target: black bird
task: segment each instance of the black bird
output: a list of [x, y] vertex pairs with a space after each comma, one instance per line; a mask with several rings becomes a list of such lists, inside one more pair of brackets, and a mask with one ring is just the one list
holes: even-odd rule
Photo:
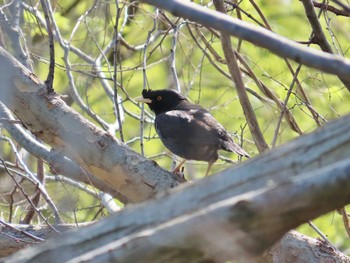
[[248, 153], [235, 143], [223, 126], [206, 110], [200, 106], [189, 102], [184, 96], [173, 90], [149, 90], [143, 89], [142, 96], [135, 98], [136, 101], [143, 102], [147, 104], [152, 111], [156, 114], [155, 123], [156, 130], [163, 144], [173, 153], [185, 159], [177, 166], [174, 171], [178, 171], [186, 160], [200, 160], [208, 162], [208, 167], [206, 173], [207, 176], [212, 165], [219, 157], [218, 150], [223, 150], [236, 153], [241, 156], [249, 157]]

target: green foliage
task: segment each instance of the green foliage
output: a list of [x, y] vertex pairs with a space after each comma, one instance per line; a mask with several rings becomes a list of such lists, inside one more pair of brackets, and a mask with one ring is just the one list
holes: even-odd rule
[[[55, 21], [65, 44], [71, 44], [71, 49], [68, 56], [70, 65], [64, 59], [65, 52], [58, 42], [55, 43], [56, 67], [54, 87], [57, 93], [69, 94], [69, 80], [66, 67], [71, 71], [76, 90], [88, 107], [108, 123], [116, 123], [116, 115], [113, 108], [114, 102], [106, 93], [94, 63], [101, 56], [101, 70], [113, 91], [114, 65], [116, 69], [117, 92], [123, 98], [123, 106], [127, 112], [122, 129], [125, 140], [135, 151], [140, 152], [140, 140], [135, 138], [140, 136], [140, 107], [128, 100], [140, 95], [143, 87], [148, 87], [154, 89], [175, 88], [174, 77], [171, 70], [171, 56], [173, 47], [173, 25], [177, 25], [179, 30], [175, 54], [176, 66], [182, 93], [187, 95], [190, 100], [210, 110], [215, 117], [225, 126], [252, 156], [258, 154], [249, 130], [232, 80], [217, 70], [217, 66], [228, 75], [227, 65], [214, 56], [224, 59], [220, 41], [217, 34], [208, 29], [195, 25], [163, 12], [156, 13], [153, 7], [135, 2], [119, 2], [120, 15], [118, 20], [115, 2], [87, 1], [76, 1], [68, 0], [55, 5]], [[350, 94], [337, 77], [331, 76], [310, 68], [302, 66], [298, 79], [313, 107], [323, 119], [319, 119], [321, 124], [349, 113]], [[232, 44], [245, 59], [259, 80], [284, 101], [294, 78], [283, 59], [252, 44], [232, 38]], [[274, 32], [292, 40], [308, 42], [311, 32], [301, 1], [262, 1], [255, 1]], [[46, 79], [49, 59], [47, 34], [43, 25], [27, 7], [23, 15], [23, 32], [34, 63], [35, 72], [42, 80]], [[95, 199], [62, 183], [59, 191], [56, 187], [49, 187], [50, 193], [56, 196], [59, 201], [61, 210], [66, 212], [64, 220], [72, 222], [90, 220], [100, 207]], [[281, 111], [274, 103], [267, 99], [250, 77], [243, 74], [246, 87], [267, 100], [262, 100], [253, 94], [249, 95], [266, 142], [271, 146]], [[350, 47], [349, 40], [350, 25], [347, 18], [325, 12], [319, 17], [327, 37], [335, 52], [346, 56]], [[150, 115], [145, 114], [147, 121], [143, 130], [145, 155], [157, 161], [163, 167], [169, 170], [172, 160], [171, 156], [160, 142], [152, 125]], [[317, 128], [317, 124], [307, 108], [299, 87], [294, 86], [288, 103], [288, 107], [303, 132], [307, 133]], [[333, 213], [314, 221], [337, 244], [344, 248], [349, 244], [344, 235], [345, 231], [341, 229], [340, 216]], [[257, 25], [256, 21], [263, 24], [262, 19], [249, 1], [242, 1], [239, 6], [243, 20]], [[277, 145], [283, 144], [299, 136], [283, 121], [277, 135]], [[197, 162], [190, 162], [186, 167], [189, 178], [197, 178], [203, 176], [207, 164]], [[220, 171], [231, 164], [219, 159], [212, 172]], [[113, 37], [116, 33], [115, 29], [119, 31], [122, 38], [116, 42], [115, 53], [113, 48], [107, 49], [108, 44], [113, 46]], [[74, 102], [71, 106], [95, 123], [94, 119]], [[307, 225], [299, 229], [309, 235], [315, 235]], [[146, 84], [143, 75], [144, 52], [146, 52]], [[228, 6], [230, 16], [237, 17], [236, 9]], [[222, 153], [226, 157], [233, 160], [238, 159], [234, 154]], [[147, 44], [149, 35], [155, 36], [158, 30], [159, 36]], [[1, 146], [1, 152], [9, 153], [9, 149]], [[128, 6], [129, 18], [124, 16]], [[291, 61], [294, 71], [298, 65]], [[94, 208], [82, 211], [83, 206]], [[208, 47], [201, 38], [201, 33], [206, 40]], [[87, 61], [81, 53], [89, 57], [91, 61]], [[204, 2], [212, 8], [210, 0]], [[315, 44], [309, 48], [319, 49]], [[82, 53], [73, 52], [74, 47]], [[209, 50], [208, 45], [214, 50], [215, 54]], [[118, 130], [115, 135], [120, 138]], [[156, 29], [153, 22], [156, 18]]]

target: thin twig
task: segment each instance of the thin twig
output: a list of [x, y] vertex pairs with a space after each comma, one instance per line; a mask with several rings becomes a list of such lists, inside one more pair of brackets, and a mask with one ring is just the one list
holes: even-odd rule
[[[311, 25], [313, 30], [313, 35], [314, 35], [316, 39], [318, 44], [324, 52], [327, 52], [332, 54], [334, 53], [331, 47], [326, 38], [321, 25], [318, 19], [320, 15], [323, 10], [321, 9], [318, 17], [316, 13], [312, 0], [302, 0], [306, 14]], [[338, 75], [339, 78], [348, 90], [350, 90], [350, 81], [346, 78], [339, 76]]]
[[177, 74], [176, 65], [176, 50], [178, 38], [179, 30], [179, 26], [181, 25], [174, 24], [173, 27], [174, 32], [173, 35], [172, 41], [171, 58], [171, 70], [175, 83], [176, 90], [181, 93], [181, 89], [179, 79]]
[[[109, 124], [96, 114], [84, 103], [79, 94], [76, 87], [74, 78], [72, 72], [72, 67], [69, 59], [69, 55], [70, 51], [71, 51], [79, 57], [91, 64], [94, 64], [94, 59], [89, 56], [78, 49], [70, 45], [75, 31], [76, 33], [77, 25], [73, 28], [69, 41], [63, 39], [61, 35], [60, 31], [54, 19], [51, 8], [51, 5], [48, 5], [48, 14], [51, 18], [52, 27], [54, 28], [53, 35], [58, 43], [63, 48], [64, 52], [63, 61], [64, 59], [66, 73], [69, 83], [69, 88], [70, 94], [76, 104], [93, 119], [102, 127], [106, 130], [109, 130]], [[42, 18], [40, 12], [38, 12], [38, 9], [31, 6], [25, 5], [23, 2], [23, 6], [36, 17], [36, 18], [42, 25], [46, 26], [45, 22]], [[92, 10], [94, 10], [95, 4], [91, 9], [86, 12], [82, 17], [83, 17]], [[79, 18], [77, 24], [79, 24], [81, 20]]]
[[[48, 194], [45, 188], [38, 179], [28, 168], [20, 157], [18, 152], [14, 144], [11, 140], [6, 137], [2, 136], [1, 139], [8, 142], [11, 146], [12, 150], [16, 156], [17, 160], [21, 165], [28, 176], [36, 185], [41, 192], [43, 196], [43, 197], [48, 204], [52, 210], [55, 218], [55, 223], [58, 224], [61, 222], [60, 216], [57, 208], [52, 200]], [[30, 200], [30, 204], [33, 205], [33, 204], [29, 197], [27, 198]], [[39, 211], [34, 206], [32, 207], [36, 209], [36, 213], [37, 212]], [[6, 171], [11, 172], [6, 168], [8, 167], [5, 167]], [[6, 164], [2, 161], [4, 166]]]
[[333, 0], [333, 1], [344, 9], [344, 13], [345, 11], [349, 16], [350, 14], [350, 7], [341, 2], [342, 1], [337, 0]]
[[[41, 159], [37, 159], [37, 175], [38, 179], [42, 185], [44, 185], [45, 175], [43, 162]], [[22, 221], [21, 223], [27, 224], [31, 224], [30, 223], [35, 213], [35, 208], [34, 210], [33, 206], [30, 206], [28, 211], [25, 217]], [[35, 207], [39, 206], [40, 196], [41, 193], [37, 186], [37, 188], [35, 190], [34, 196], [32, 197], [32, 201]]]
[[[26, 236], [34, 240], [35, 241], [39, 242], [43, 242], [46, 240], [39, 237], [33, 235], [28, 232], [17, 228], [13, 226], [12, 225], [5, 222], [0, 218], [0, 224], [4, 225], [4, 226], [16, 231], [17, 231]], [[12, 237], [17, 240], [19, 239], [14, 237]], [[28, 241], [24, 241], [22, 240], [20, 241], [26, 242]]]
[[335, 55], [326, 54], [320, 51], [314, 50], [304, 47], [296, 42], [276, 34], [264, 28], [260, 28], [244, 22], [236, 20], [227, 15], [223, 15], [192, 2], [184, 1], [141, 0], [155, 6], [179, 15], [184, 18], [215, 29], [225, 33], [250, 42], [257, 46], [267, 49], [281, 57], [289, 58], [297, 62], [320, 70], [326, 73], [334, 74], [350, 81], [350, 64], [348, 59]]
[[[236, 90], [244, 113], [251, 133], [254, 141], [260, 153], [268, 149], [268, 145], [267, 145], [261, 131], [255, 114], [252, 106], [247, 95], [244, 85], [239, 67], [231, 44], [230, 35], [229, 35], [221, 31], [221, 41], [226, 60], [231, 76], [234, 81], [236, 85]], [[220, 12], [225, 13], [225, 9], [222, 0], [213, 0], [216, 9]]]
[[[159, 13], [159, 9], [155, 9], [155, 12], [153, 20], [153, 26], [148, 32], [147, 38], [145, 44], [144, 43], [143, 56], [143, 69], [142, 67], [143, 75], [143, 90], [147, 89], [148, 85], [146, 70], [147, 60], [147, 48], [150, 42], [150, 38], [151, 38], [153, 32], [156, 30], [157, 26], [157, 18]], [[144, 133], [144, 111], [145, 111], [144, 107], [144, 103], [141, 103], [141, 111], [140, 130], [140, 142], [141, 154], [145, 156], [144, 147], [144, 139], [143, 141]]]
[[340, 209], [338, 209], [338, 210], [342, 216], [344, 226], [347, 234], [350, 239], [350, 228], [349, 217], [345, 209], [345, 207], [344, 207]]
[[293, 90], [298, 75], [301, 69], [302, 65], [299, 65], [294, 76], [289, 88], [285, 99], [283, 105], [277, 124], [274, 134], [274, 136], [271, 145], [273, 147], [275, 147], [277, 139], [277, 138], [282, 121], [283, 118], [288, 106], [288, 102]]
[[[304, 101], [306, 106], [310, 112], [318, 127], [322, 126], [321, 125], [319, 118], [320, 115], [318, 114], [311, 104], [311, 102], [308, 97], [301, 83], [297, 77], [296, 79], [297, 89], [299, 90]], [[255, 2], [254, 0], [249, 0], [252, 5], [259, 15], [264, 23], [265, 27], [269, 30], [273, 32], [273, 31], [268, 21], [259, 7]], [[293, 77], [295, 76], [295, 73], [291, 64], [288, 59], [284, 58], [284, 60], [287, 66]], [[303, 132], [299, 129], [300, 130], [294, 130], [300, 134]], [[287, 122], [289, 122], [289, 119], [286, 115]], [[288, 114], [289, 110], [288, 112], [285, 112]]]
[[334, 249], [337, 250], [337, 249], [330, 241], [326, 236], [326, 235], [323, 234], [321, 230], [317, 228], [317, 227], [312, 221], [308, 221], [308, 223], [315, 232], [319, 235], [320, 235], [323, 240], [327, 242], [329, 246], [330, 246]]
[[102, 192], [100, 192], [99, 195], [99, 197], [103, 206], [107, 209], [110, 214], [120, 211], [121, 209], [116, 203], [113, 199], [114, 198], [110, 195], [106, 193]]
[[6, 172], [12, 179], [16, 185], [20, 190], [25, 197], [29, 203], [37, 213], [38, 214], [40, 218], [42, 218], [47, 225], [54, 231], [58, 233], [59, 233], [59, 231], [53, 227], [43, 215], [40, 210], [39, 211], [35, 205], [34, 205], [32, 201], [26, 193], [23, 188], [17, 181], [14, 176], [7, 168], [4, 161], [0, 157], [0, 163], [1, 161]]
[[40, 0], [44, 14], [46, 22], [46, 28], [48, 33], [49, 39], [50, 60], [48, 76], [45, 82], [47, 89], [47, 93], [49, 94], [54, 92], [53, 83], [54, 79], [55, 65], [55, 57], [54, 40], [50, 18], [48, 14], [48, 5], [50, 5], [50, 3], [45, 0]]
[[[342, 4], [340, 1], [337, 3], [341, 3], [341, 4], [344, 9], [345, 10], [340, 10], [337, 8], [329, 4], [327, 0], [327, 3], [323, 3], [326, 1], [320, 2], [312, 1], [314, 6], [318, 8], [324, 9], [328, 11], [333, 13], [338, 16], [344, 16], [349, 17], [350, 15], [350, 8], [347, 6]], [[335, 1], [333, 2], [338, 2], [336, 1]]]
[[[124, 136], [123, 134], [121, 112], [122, 112], [119, 101], [121, 100], [118, 95], [117, 76], [117, 65], [118, 63], [121, 70], [122, 66], [122, 60], [118, 60], [119, 40], [119, 34], [118, 29], [119, 21], [122, 9], [122, 8], [119, 7], [119, 2], [120, 1], [116, 0], [116, 9], [115, 28], [114, 32], [115, 38], [113, 49], [114, 70], [113, 79], [114, 97], [113, 95], [114, 107], [117, 117], [117, 123], [118, 121], [120, 139], [123, 143], [124, 141]], [[121, 77], [120, 76], [121, 84], [122, 85], [123, 76], [122, 75], [122, 71], [120, 71]]]

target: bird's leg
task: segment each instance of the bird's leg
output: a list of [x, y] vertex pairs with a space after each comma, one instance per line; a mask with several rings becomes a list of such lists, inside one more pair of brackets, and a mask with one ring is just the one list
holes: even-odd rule
[[211, 168], [213, 164], [214, 163], [209, 162], [208, 165], [207, 170], [205, 176], [206, 177], [207, 177]]
[[183, 159], [176, 167], [172, 172], [174, 173], [178, 173], [180, 170], [180, 169], [182, 166], [186, 161], [186, 159]]

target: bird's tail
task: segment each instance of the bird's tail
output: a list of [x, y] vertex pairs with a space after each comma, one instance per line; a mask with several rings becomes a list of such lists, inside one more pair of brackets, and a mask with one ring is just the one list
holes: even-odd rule
[[223, 141], [221, 147], [221, 149], [232, 152], [237, 153], [237, 154], [245, 157], [250, 158], [249, 154], [237, 144], [235, 142], [231, 141]]

